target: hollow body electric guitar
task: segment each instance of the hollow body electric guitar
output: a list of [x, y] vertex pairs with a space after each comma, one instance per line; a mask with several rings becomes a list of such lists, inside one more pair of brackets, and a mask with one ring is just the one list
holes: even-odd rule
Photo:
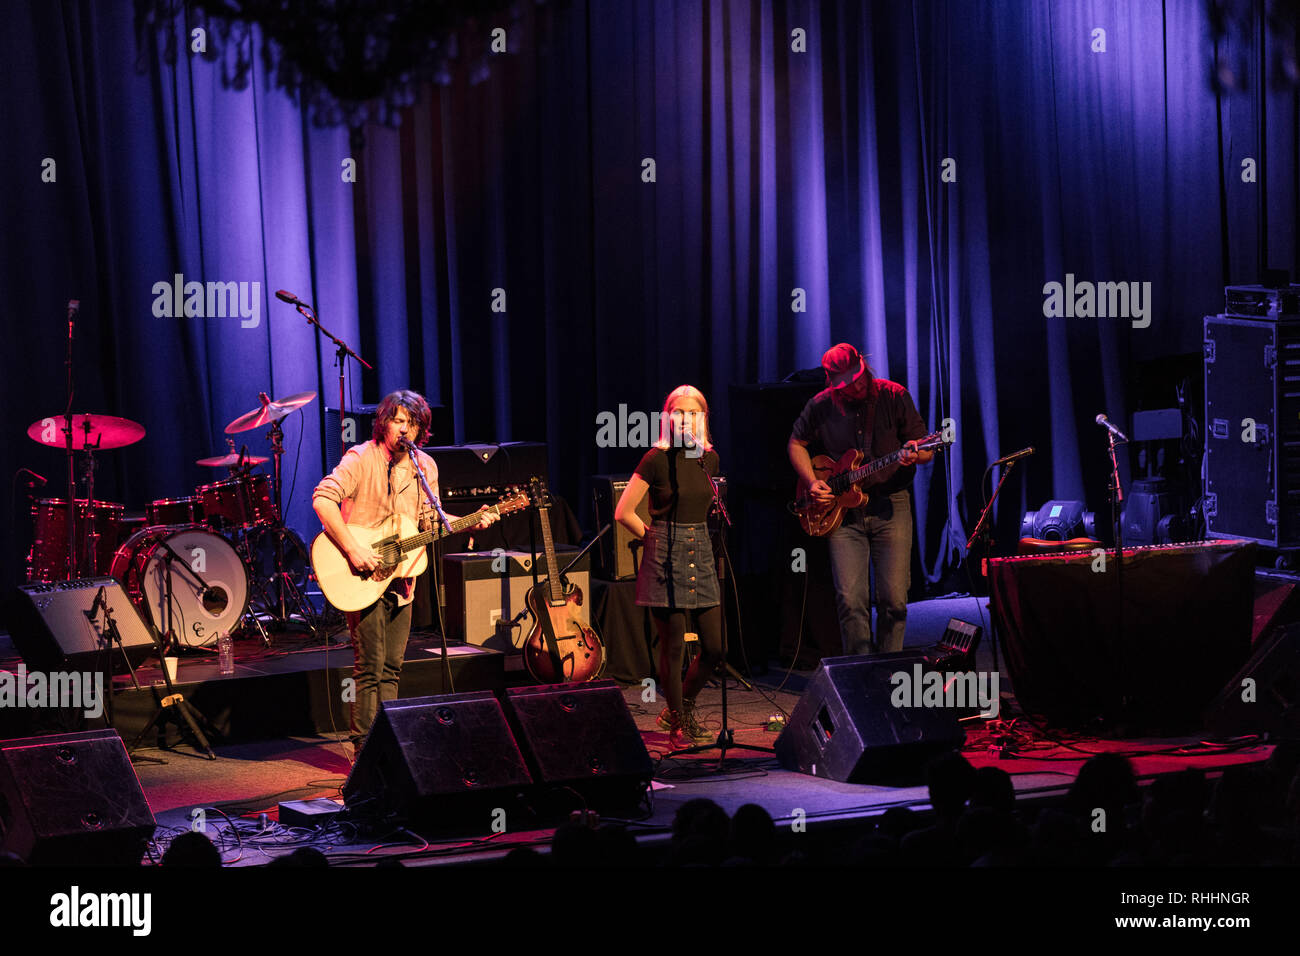
[[[901, 449], [862, 465], [863, 453], [855, 449], [848, 450], [837, 461], [823, 454], [811, 459], [815, 477], [828, 483], [835, 497], [832, 501], [823, 503], [816, 500], [808, 493], [808, 485], [800, 480], [791, 509], [798, 516], [803, 530], [813, 536], [826, 536], [840, 526], [845, 510], [859, 507], [868, 501], [869, 495], [860, 487], [865, 480], [875, 475], [877, 482], [887, 477], [879, 474], [898, 463], [905, 450]], [[917, 448], [921, 451], [939, 449], [947, 443], [939, 431], [917, 440]]]
[[590, 681], [599, 678], [605, 668], [605, 648], [597, 632], [579, 618], [578, 609], [584, 600], [581, 589], [562, 578], [559, 572], [549, 518], [550, 505], [543, 482], [534, 478], [530, 484], [530, 493], [537, 507], [540, 521], [548, 575], [528, 591], [524, 603], [534, 619], [534, 625], [523, 647], [524, 662], [529, 672], [538, 683], [546, 684]]
[[405, 515], [393, 514], [378, 527], [347, 524], [357, 541], [367, 544], [379, 557], [381, 566], [367, 573], [357, 572], [338, 545], [323, 531], [313, 540], [311, 551], [312, 566], [322, 592], [332, 605], [343, 611], [359, 611], [376, 602], [384, 594], [393, 578], [415, 577], [424, 572], [428, 563], [426, 546], [439, 538], [467, 531], [477, 526], [487, 512], [503, 515], [527, 507], [529, 500], [527, 494], [521, 491], [506, 496], [494, 506], [452, 521], [449, 527], [437, 526], [429, 532], [420, 532], [414, 520]]

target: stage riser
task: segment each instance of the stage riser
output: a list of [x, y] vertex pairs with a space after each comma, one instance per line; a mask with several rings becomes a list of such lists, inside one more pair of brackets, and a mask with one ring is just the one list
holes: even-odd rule
[[[328, 669], [191, 682], [177, 681], [173, 685], [213, 728], [213, 744], [264, 740], [349, 730], [349, 704], [342, 699], [343, 679], [352, 677], [351, 654], [335, 653], [337, 660], [348, 662]], [[452, 655], [451, 666], [456, 691], [501, 690], [505, 687], [504, 657], [500, 655]], [[124, 691], [114, 696], [114, 726], [129, 744], [144, 729], [157, 708], [162, 685]], [[13, 708], [6, 710], [3, 728], [6, 737], [80, 729], [86, 724], [75, 722], [76, 714]], [[407, 661], [403, 668], [399, 695], [404, 698], [448, 693], [444, 669], [439, 658]], [[181, 737], [172, 725], [167, 734], [168, 745], [177, 745]], [[144, 742], [144, 746], [156, 746], [155, 736]], [[52, 719], [61, 716], [65, 719], [53, 725]], [[91, 721], [90, 726], [102, 726], [102, 721]], [[187, 664], [181, 663], [182, 676]]]

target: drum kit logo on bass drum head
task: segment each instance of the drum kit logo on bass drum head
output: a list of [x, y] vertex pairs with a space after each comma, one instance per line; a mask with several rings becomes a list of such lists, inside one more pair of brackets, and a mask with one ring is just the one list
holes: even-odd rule
[[269, 425], [274, 459], [274, 476], [252, 470], [273, 459], [237, 451], [229, 438], [229, 454], [197, 460], [199, 466], [228, 469], [228, 477], [197, 487], [192, 495], [151, 501], [140, 518], [127, 518], [124, 504], [93, 500], [94, 452], [130, 446], [145, 437], [145, 427], [125, 418], [88, 414], [41, 419], [28, 429], [29, 436], [44, 445], [68, 449], [71, 476], [71, 451], [84, 451], [83, 477], [88, 497], [76, 499], [72, 510], [66, 497], [33, 501], [33, 545], [28, 557], [28, 582], [49, 582], [108, 574], [119, 581], [143, 616], [176, 645], [194, 647], [213, 646], [224, 631], [253, 630], [269, 643], [262, 618], [285, 624], [295, 615], [313, 632], [320, 618], [304, 594], [309, 573], [307, 551], [300, 537], [282, 522], [280, 475], [283, 450], [281, 419], [314, 400], [316, 392], [302, 392], [273, 402], [262, 392], [260, 407], [234, 420], [224, 429], [229, 435]]

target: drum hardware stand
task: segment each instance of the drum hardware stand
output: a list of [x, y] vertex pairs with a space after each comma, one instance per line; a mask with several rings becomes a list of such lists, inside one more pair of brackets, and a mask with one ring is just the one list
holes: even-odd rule
[[[87, 440], [83, 447], [83, 481], [87, 490], [86, 495], [85, 512], [82, 518], [85, 530], [86, 552], [82, 560], [77, 562], [79, 573], [86, 570], [97, 574], [101, 569], [97, 568], [98, 544], [99, 535], [94, 523], [93, 505], [94, 501], [94, 476], [96, 464], [93, 456], [99, 442], [92, 444], [88, 441], [90, 432], [90, 423], [86, 421], [85, 428]], [[71, 525], [76, 525], [78, 506], [75, 497], [70, 504]]]
[[[269, 649], [271, 646], [271, 640], [260, 619], [254, 609], [250, 600], [240, 620], [241, 627], [246, 627], [245, 621], [250, 619], [259, 633], [264, 646]], [[255, 579], [250, 575], [250, 580], [256, 580], [260, 589], [261, 585], [260, 579]]]
[[63, 430], [65, 435], [68, 498], [68, 533], [66, 557], [67, 565], [67, 580], [72, 580], [78, 577], [76, 538], [76, 486], [73, 441], [74, 432], [72, 411], [74, 394], [73, 381], [73, 337], [76, 314], [79, 310], [79, 300], [69, 300], [67, 307], [68, 337], [65, 362], [67, 402], [64, 415], [65, 425]]
[[275, 602], [277, 620], [286, 626], [291, 618], [286, 597], [286, 592], [292, 592], [293, 601], [313, 639], [319, 639], [318, 624], [314, 610], [288, 574], [285, 567], [284, 544], [286, 527], [283, 520], [282, 493], [282, 459], [284, 454], [283, 433], [280, 418], [272, 422], [266, 437], [271, 441], [274, 473], [273, 478], [275, 500], [274, 521], [271, 530], [275, 537]]
[[[282, 585], [282, 591], [272, 591], [258, 570], [252, 545], [246, 537], [241, 540], [240, 553], [250, 571], [249, 579], [269, 617], [275, 618], [276, 595], [285, 593], [314, 639], [319, 639], [319, 631], [323, 625], [320, 616], [293, 579], [287, 568], [275, 575]], [[280, 523], [261, 530], [277, 535], [277, 549], [282, 549], [284, 539], [288, 532]], [[269, 648], [270, 642], [250, 602], [249, 610], [262, 633], [264, 641]], [[279, 620], [286, 625], [293, 619], [286, 604], [286, 615]]]
[[[726, 759], [728, 750], [738, 749], [770, 754], [774, 754], [774, 749], [755, 745], [735, 743], [734, 733], [729, 724], [729, 712], [727, 682], [724, 676], [720, 681], [721, 688], [722, 726], [717, 737], [713, 743], [692, 746], [671, 751], [666, 756], [671, 757], [705, 752], [716, 749], [720, 751], [718, 758], [718, 770], [722, 769]], [[704, 459], [702, 455], [697, 460], [711, 487], [713, 498], [710, 514], [716, 511], [722, 522], [718, 532], [723, 538], [723, 551], [725, 556], [725, 537], [727, 529], [731, 526], [731, 520], [722, 499], [716, 482], [704, 466]], [[721, 609], [722, 659], [725, 665], [729, 658], [728, 630], [726, 623], [725, 591], [719, 575], [720, 596], [723, 600]], [[738, 605], [739, 603], [738, 582], [734, 582], [734, 572], [732, 577]]]

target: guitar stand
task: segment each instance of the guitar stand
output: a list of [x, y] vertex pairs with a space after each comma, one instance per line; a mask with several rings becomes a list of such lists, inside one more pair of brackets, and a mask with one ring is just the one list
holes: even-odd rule
[[[183, 695], [175, 690], [165, 662], [163, 641], [156, 628], [150, 625], [150, 632], [156, 646], [167, 693], [159, 701], [158, 706], [148, 723], [127, 749], [132, 757], [148, 733], [157, 726], [162, 732], [165, 721], [169, 719], [180, 727], [183, 735], [186, 725], [193, 736], [192, 745], [197, 750], [203, 750], [210, 761], [216, 759], [209, 742], [198, 725], [193, 711]], [[153, 760], [158, 758], [139, 758]], [[177, 714], [182, 719], [177, 721]]]
[[[217, 759], [207, 739], [198, 726], [192, 709], [181, 694], [174, 689], [165, 661], [165, 646], [163, 637], [153, 624], [149, 624], [149, 630], [154, 642], [166, 690], [149, 722], [127, 749], [130, 756], [139, 748], [146, 735], [167, 716], [180, 727], [181, 722], [175, 718], [178, 713], [192, 734], [194, 748], [205, 751], [209, 760]], [[168, 632], [170, 639], [175, 641], [172, 624], [173, 585], [172, 580], [172, 564], [174, 560], [184, 561], [164, 539], [161, 543], [167, 553], [164, 560]], [[187, 571], [203, 590], [207, 590], [207, 583], [186, 564]]]

